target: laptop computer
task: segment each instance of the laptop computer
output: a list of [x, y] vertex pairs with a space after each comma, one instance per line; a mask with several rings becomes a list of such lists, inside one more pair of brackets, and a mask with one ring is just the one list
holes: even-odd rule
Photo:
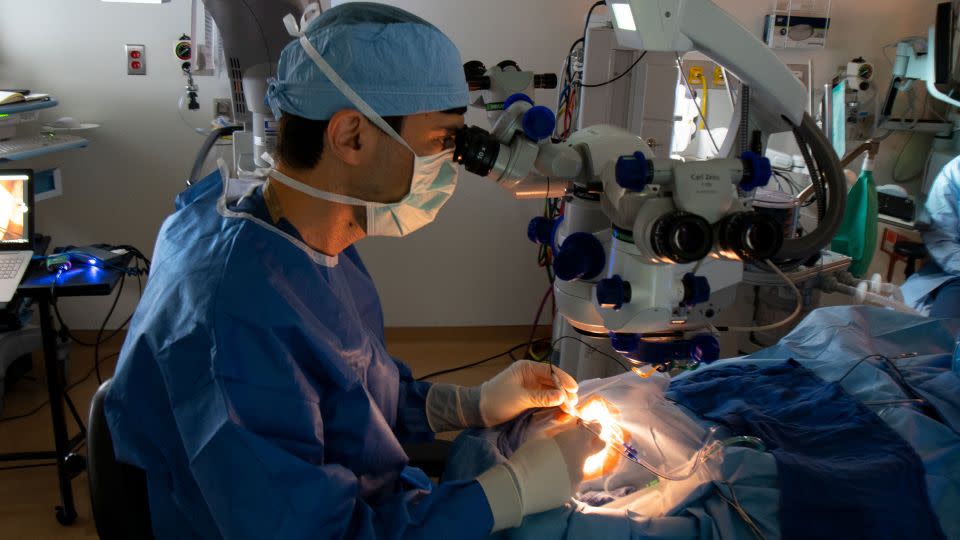
[[13, 297], [25, 273], [34, 254], [34, 248], [32, 239], [34, 222], [32, 209], [34, 200], [32, 183], [34, 171], [25, 169], [0, 169], [0, 303], [9, 302]]

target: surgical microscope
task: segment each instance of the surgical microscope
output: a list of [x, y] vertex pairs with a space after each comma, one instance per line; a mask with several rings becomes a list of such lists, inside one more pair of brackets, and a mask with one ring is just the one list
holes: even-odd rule
[[[604, 364], [599, 356], [615, 354], [633, 363], [635, 371], [645, 366], [663, 371], [690, 368], [719, 359], [718, 333], [751, 329], [715, 324], [720, 313], [734, 301], [736, 286], [744, 280], [744, 270], [776, 275], [792, 286], [784, 272], [817, 258], [834, 237], [842, 218], [847, 188], [842, 169], [825, 136], [805, 110], [806, 94], [801, 84], [767, 47], [709, 0], [608, 0], [619, 47], [674, 57], [679, 67], [680, 55], [695, 49], [722, 65], [742, 83], [738, 107], [721, 155], [727, 158], [687, 162], [657, 156], [642, 136], [621, 127], [601, 124], [583, 127], [565, 140], [552, 140], [553, 120], [551, 110], [534, 105], [528, 94], [498, 95], [496, 84], [482, 92], [483, 102], [504, 104], [491, 113], [492, 131], [472, 126], [459, 133], [455, 158], [466, 170], [490, 179], [519, 197], [555, 197], [562, 190], [565, 203], [563, 215], [552, 220], [538, 216], [529, 223], [529, 240], [550, 246], [553, 254], [554, 294], [561, 324], [554, 324], [554, 344], [560, 343], [559, 362], [563, 368], [583, 357], [597, 356], [590, 364]], [[773, 171], [762, 149], [771, 134], [791, 130], [806, 162], [817, 197], [819, 225], [800, 238], [786, 237], [783, 223], [753, 208], [754, 190], [767, 184]], [[500, 74], [493, 69], [484, 75], [496, 81]]]

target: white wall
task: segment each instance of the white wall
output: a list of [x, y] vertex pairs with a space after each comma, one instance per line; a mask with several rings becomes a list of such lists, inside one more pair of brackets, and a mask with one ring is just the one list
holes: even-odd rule
[[[81, 133], [91, 141], [88, 148], [10, 164], [40, 169], [59, 165], [63, 174], [63, 197], [37, 203], [37, 229], [54, 238], [54, 245], [81, 245], [98, 242], [133, 244], [150, 254], [161, 222], [172, 209], [172, 199], [182, 187], [202, 138], [189, 130], [179, 118], [176, 104], [185, 82], [173, 53], [173, 42], [190, 27], [189, 0], [175, 0], [162, 6], [107, 3], [96, 0], [0, 0], [0, 87], [25, 87], [55, 95], [62, 105], [41, 113], [46, 121], [65, 116], [102, 124], [101, 129]], [[68, 323], [78, 328], [98, 328], [109, 307], [108, 299], [60, 300]], [[146, 44], [147, 77], [126, 77], [123, 45], [128, 43]], [[211, 109], [213, 97], [226, 94], [223, 81], [211, 86], [211, 77], [200, 80], [202, 105]], [[118, 323], [132, 311], [137, 297], [135, 280], [117, 309]]]
[[[23, 86], [54, 93], [63, 105], [43, 115], [47, 120], [67, 115], [104, 124], [90, 135], [91, 147], [27, 163], [36, 169], [59, 164], [64, 174], [64, 196], [38, 204], [38, 226], [59, 244], [99, 242], [130, 243], [151, 251], [155, 235], [186, 175], [201, 139], [182, 125], [175, 107], [184, 82], [171, 52], [172, 42], [189, 27], [189, 0], [177, 0], [158, 6], [112, 4], [94, 0], [0, 0], [0, 86]], [[435, 224], [404, 240], [364, 240], [359, 246], [379, 286], [389, 326], [430, 326], [528, 324], [548, 282], [535, 263], [535, 248], [524, 239], [527, 220], [540, 211], [540, 203], [513, 201], [497, 187], [464, 173], [458, 190]], [[579, 36], [589, 0], [389, 0], [393, 4], [423, 16], [448, 33], [461, 49], [464, 60], [479, 59], [490, 65], [509, 58], [535, 71], [557, 71], [570, 43]], [[934, 0], [834, 1], [834, 24], [827, 51], [781, 53], [786, 61], [803, 61], [812, 54], [818, 83], [826, 82], [836, 66], [861, 53], [877, 63], [880, 81], [890, 73], [879, 52], [882, 45], [922, 31], [933, 20]], [[62, 300], [69, 323], [78, 328], [97, 327], [109, 303]], [[719, 4], [740, 19], [748, 29], [759, 33], [766, 0], [718, 0]], [[149, 76], [137, 78], [125, 76], [122, 49], [124, 43], [147, 44]], [[209, 109], [213, 97], [227, 95], [225, 82], [201, 77], [201, 104]], [[470, 112], [467, 122], [487, 126], [483, 115]], [[118, 312], [129, 313], [136, 295], [122, 301]], [[556, 93], [544, 91], [537, 99], [551, 105]]]

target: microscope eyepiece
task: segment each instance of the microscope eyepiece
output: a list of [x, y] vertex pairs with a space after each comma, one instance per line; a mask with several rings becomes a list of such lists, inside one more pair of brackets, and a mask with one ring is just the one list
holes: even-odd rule
[[701, 216], [684, 212], [673, 212], [662, 217], [655, 222], [651, 236], [651, 244], [655, 253], [659, 256], [679, 264], [684, 264], [699, 261], [709, 254], [713, 245], [713, 235], [709, 222]]
[[724, 250], [731, 251], [743, 260], [754, 262], [761, 262], [775, 256], [783, 245], [784, 233], [782, 225], [774, 218], [766, 214], [755, 212], [740, 212], [724, 218], [718, 225], [717, 234], [719, 247]]
[[461, 165], [468, 171], [482, 177], [488, 175], [496, 163], [500, 150], [500, 143], [489, 133], [483, 129], [475, 126], [463, 127], [457, 132], [455, 142], [454, 161]]

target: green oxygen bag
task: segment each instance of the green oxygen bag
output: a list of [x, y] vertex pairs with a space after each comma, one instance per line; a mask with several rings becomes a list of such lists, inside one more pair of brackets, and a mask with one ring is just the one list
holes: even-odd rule
[[876, 187], [872, 173], [874, 164], [873, 156], [868, 154], [865, 159], [858, 179], [848, 194], [842, 223], [831, 245], [831, 250], [853, 258], [849, 272], [857, 277], [861, 277], [867, 272], [876, 250], [878, 222], [878, 203]]

